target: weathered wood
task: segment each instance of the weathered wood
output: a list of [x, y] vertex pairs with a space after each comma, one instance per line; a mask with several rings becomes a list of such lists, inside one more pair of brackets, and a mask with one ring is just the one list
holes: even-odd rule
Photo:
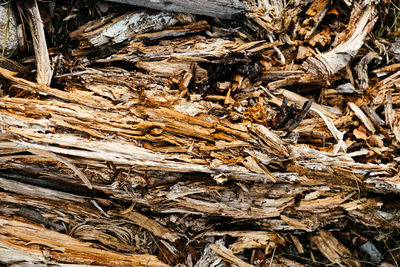
[[[0, 242], [1, 246], [0, 253], [0, 263], [9, 265], [18, 262], [18, 264], [32, 264], [33, 261], [36, 264], [47, 264], [50, 257], [64, 263], [77, 264], [111, 265], [126, 266], [169, 266], [158, 260], [155, 256], [145, 254], [141, 255], [126, 255], [97, 248], [94, 245], [87, 242], [82, 242], [65, 234], [59, 233], [34, 224], [14, 220], [4, 217], [0, 217]], [[47, 256], [42, 256], [45, 249]], [[24, 243], [28, 244], [27, 247]]]
[[254, 267], [254, 265], [249, 264], [235, 256], [233, 252], [229, 249], [221, 245], [220, 245], [213, 244], [209, 247], [213, 250], [219, 255], [226, 260], [240, 267]]
[[[115, 13], [85, 24], [69, 35], [73, 38], [72, 54], [65, 58], [65, 67], [59, 65], [53, 88], [33, 82], [29, 74], [22, 78], [7, 63], [0, 70], [3, 86], [0, 101], [0, 221], [1, 254], [10, 263], [9, 253], [42, 263], [44, 254], [47, 264], [66, 263], [112, 265], [123, 259], [126, 265], [164, 265], [160, 260], [171, 265], [205, 266], [223, 264], [221, 259], [243, 266], [329, 264], [356, 266], [361, 263], [361, 244], [379, 243], [376, 259], [383, 260], [383, 248], [391, 245], [380, 240], [395, 240], [400, 222], [397, 212], [400, 179], [398, 174], [400, 129], [399, 65], [383, 66], [384, 62], [371, 60], [387, 57], [377, 49], [379, 39], [368, 42], [368, 47], [362, 47], [376, 18], [376, 4], [367, 6], [368, 1], [359, 1], [348, 15], [341, 8], [339, 16], [333, 1], [296, 2], [262, 1], [241, 21], [228, 21], [175, 13], [140, 10], [113, 9], [119, 5], [103, 3], [96, 6], [97, 12], [109, 8]], [[397, 250], [392, 250], [384, 260], [391, 261]], [[180, 1], [182, 5], [206, 2]], [[149, 5], [166, 2], [135, 2]], [[321, 25], [323, 19], [333, 22]], [[170, 6], [179, 6], [175, 0]], [[333, 44], [328, 38], [337, 38]]]
[[140, 11], [131, 11], [119, 16], [116, 14], [110, 15], [107, 19], [103, 19], [95, 22], [84, 25], [69, 34], [70, 37], [78, 38], [87, 40], [92, 46], [97, 47], [106, 44], [117, 44], [131, 39], [137, 34], [142, 34], [152, 30], [161, 30], [166, 27], [171, 26], [179, 22], [175, 17], [174, 14], [168, 12], [152, 13], [147, 10]]
[[213, 17], [226, 18], [231, 18], [236, 15], [242, 12], [251, 10], [246, 5], [245, 1], [235, 0], [218, 0], [220, 1], [212, 0], [171, 0], [167, 1], [165, 0], [157, 1], [135, 0], [110, 0], [111, 2], [115, 2], [145, 7], [159, 10], [163, 10], [167, 11], [189, 13], [209, 16]]
[[37, 80], [40, 85], [49, 86], [51, 82], [53, 71], [50, 65], [50, 61], [48, 52], [43, 23], [41, 17], [38, 5], [36, 0], [28, 0], [27, 3], [27, 9], [29, 16], [30, 23], [32, 32], [34, 49], [35, 53], [37, 69]]
[[369, 5], [369, 1], [365, 1], [368, 6], [364, 8], [364, 4], [357, 8], [359, 9], [353, 11], [351, 22], [349, 25], [350, 30], [348, 32], [344, 32], [338, 42], [337, 46], [329, 52], [308, 58], [304, 64], [303, 62], [303, 68], [316, 79], [324, 80], [330, 75], [336, 73], [347, 65], [351, 58], [355, 56], [357, 52], [363, 44], [366, 36], [372, 29], [377, 19], [375, 12], [375, 5]]

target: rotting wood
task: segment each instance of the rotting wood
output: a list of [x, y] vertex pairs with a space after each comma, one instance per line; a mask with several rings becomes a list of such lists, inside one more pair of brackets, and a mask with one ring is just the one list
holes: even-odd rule
[[47, 45], [45, 35], [44, 28], [39, 9], [38, 5], [36, 0], [29, 0], [27, 2], [29, 18], [32, 26], [32, 30], [33, 42], [36, 60], [37, 70], [37, 81], [40, 85], [49, 86], [51, 82], [53, 71], [51, 68]]
[[249, 9], [244, 1], [236, 0], [218, 0], [220, 1], [212, 0], [198, 0], [200, 1], [192, 0], [175, 0], [165, 1], [165, 0], [154, 2], [156, 1], [132, 0], [109, 0], [115, 2], [145, 7], [160, 10], [186, 13], [190, 13], [209, 16], [214, 17], [227, 18], [231, 18], [236, 15], [240, 14], [241, 12], [248, 11]]
[[135, 35], [144, 33], [151, 30], [161, 30], [166, 27], [171, 26], [179, 22], [172, 13], [167, 13], [169, 12], [152, 14], [145, 10], [141, 11], [137, 11], [129, 12], [119, 16], [111, 17], [105, 20], [99, 20], [97, 24], [92, 23], [88, 25], [84, 25], [75, 31], [70, 33], [70, 37], [87, 40], [92, 46], [97, 47], [109, 43], [117, 44], [129, 40]]
[[[112, 257], [153, 254], [169, 265], [203, 266], [223, 264], [221, 258], [244, 266], [274, 264], [307, 266], [316, 262], [358, 266], [364, 259], [359, 252], [365, 236], [379, 243], [378, 250], [382, 249], [400, 223], [396, 213], [400, 183], [398, 172], [400, 129], [399, 67], [384, 54], [381, 41], [372, 37], [378, 2], [359, 1], [351, 7], [338, 7], [330, 1], [299, 2], [259, 1], [239, 20], [228, 21], [184, 14], [124, 8], [86, 24], [71, 33], [72, 52], [58, 68], [52, 87], [33, 82], [30, 74], [14, 64], [1, 64], [2, 92], [0, 99], [0, 212], [5, 220], [13, 222], [7, 231], [19, 233], [18, 223], [24, 223], [53, 236], [52, 229], [68, 234], [96, 251], [88, 251], [108, 255], [102, 264], [107, 265]], [[52, 262], [67, 262], [64, 257], [75, 257], [67, 247], [38, 238], [24, 240], [2, 234], [3, 252], [43, 261], [40, 248]], [[103, 3], [93, 9], [97, 12], [117, 5]], [[51, 56], [55, 61], [64, 55], [54, 47]], [[90, 264], [90, 260], [79, 254], [75, 263]], [[150, 256], [149, 263], [164, 264]], [[47, 228], [39, 227], [26, 221], [39, 223]]]
[[118, 214], [113, 212], [109, 213], [112, 215], [117, 215], [130, 220], [133, 222], [155, 234], [155, 235], [168, 240], [171, 242], [175, 242], [178, 238], [177, 234], [172, 232], [165, 228], [160, 225], [156, 222], [139, 213], [130, 211], [129, 209]]
[[[2, 245], [0, 250], [2, 261], [8, 264], [13, 264], [16, 260], [19, 261], [36, 262], [44, 264], [48, 262], [46, 257], [42, 255], [44, 248], [52, 258], [65, 262], [73, 264], [86, 264], [109, 265], [117, 264], [120, 266], [143, 266], [147, 265], [154, 266], [168, 266], [151, 255], [125, 255], [121, 253], [107, 251], [107, 250], [96, 248], [91, 244], [86, 242], [82, 242], [65, 234], [59, 233], [34, 224], [26, 223], [2, 217], [0, 219], [0, 238]], [[21, 241], [27, 244], [25, 246]]]
[[221, 257], [226, 260], [241, 267], [248, 267], [255, 266], [245, 262], [234, 255], [234, 254], [231, 250], [227, 248], [222, 245], [213, 244], [209, 247], [213, 250]]
[[369, 5], [369, 1], [365, 1], [366, 3], [360, 5], [359, 10], [353, 11], [353, 17], [350, 19], [356, 24], [351, 26], [351, 31], [341, 37], [341, 39], [336, 47], [327, 53], [308, 58], [303, 67], [307, 72], [312, 74], [314, 78], [322, 79], [326, 79], [329, 75], [334, 74], [341, 69], [346, 66], [351, 58], [354, 57], [358, 50], [362, 46], [365, 36], [371, 31], [373, 26], [377, 19], [375, 15], [376, 10], [374, 5]]

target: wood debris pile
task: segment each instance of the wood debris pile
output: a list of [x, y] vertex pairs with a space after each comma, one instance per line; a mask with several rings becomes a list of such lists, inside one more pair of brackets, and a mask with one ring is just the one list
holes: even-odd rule
[[[2, 84], [0, 105], [0, 263], [13, 266], [22, 262], [90, 264], [113, 266], [227, 266], [302, 266], [336, 264], [342, 266], [384, 265], [395, 266], [400, 259], [398, 247], [400, 177], [399, 173], [400, 149], [399, 41], [383, 35], [395, 4], [384, 1], [266, 1], [169, 1], [167, 5], [153, 1], [112, 1], [136, 4], [140, 7], [97, 1], [82, 2], [81, 10], [60, 1], [38, 4], [33, 0], [18, 8], [31, 20], [32, 47], [37, 59], [0, 60]], [[89, 17], [80, 14], [92, 11]]]

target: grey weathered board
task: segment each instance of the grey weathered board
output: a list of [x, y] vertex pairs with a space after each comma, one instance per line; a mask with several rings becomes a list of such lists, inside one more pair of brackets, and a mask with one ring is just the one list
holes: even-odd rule
[[243, 1], [237, 0], [159, 0], [155, 1], [143, 0], [108, 0], [108, 1], [150, 8], [159, 10], [163, 10], [167, 11], [189, 13], [229, 19], [233, 17], [234, 15], [244, 11], [249, 10], [249, 8]]

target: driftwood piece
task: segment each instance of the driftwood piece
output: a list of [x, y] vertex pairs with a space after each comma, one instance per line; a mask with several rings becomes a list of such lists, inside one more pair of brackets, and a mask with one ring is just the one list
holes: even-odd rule
[[244, 1], [236, 0], [222, 0], [218, 1], [212, 0], [202, 0], [198, 1], [192, 0], [186, 0], [180, 1], [178, 0], [166, 1], [165, 0], [159, 1], [131, 0], [110, 0], [111, 2], [115, 2], [150, 8], [160, 10], [176, 12], [189, 13], [209, 16], [213, 17], [226, 18], [231, 18], [236, 15], [242, 12], [250, 10]]

